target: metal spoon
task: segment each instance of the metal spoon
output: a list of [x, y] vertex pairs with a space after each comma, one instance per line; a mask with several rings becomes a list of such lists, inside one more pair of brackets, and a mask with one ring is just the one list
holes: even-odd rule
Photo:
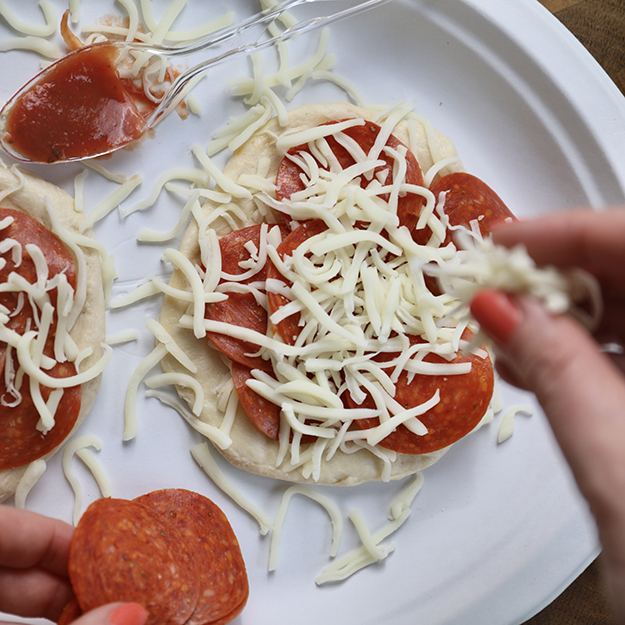
[[[320, 16], [301, 21], [286, 29], [278, 36], [265, 40], [256, 40], [231, 49], [197, 64], [178, 76], [173, 82], [159, 104], [147, 119], [141, 135], [156, 127], [168, 114], [172, 112], [206, 72], [216, 66], [228, 60], [239, 57], [270, 47], [277, 43], [323, 27], [340, 20], [360, 14], [389, 2], [391, 0], [367, 0], [348, 8], [324, 16]], [[126, 50], [138, 51], [157, 56], [168, 57], [188, 54], [215, 46], [243, 33], [253, 27], [272, 22], [285, 12], [298, 6], [323, 2], [330, 2], [339, 0], [288, 0], [278, 5], [273, 9], [261, 12], [211, 38], [198, 41], [185, 46], [169, 46], [130, 42], [105, 42], [90, 45], [75, 51], [52, 64], [34, 77], [12, 96], [0, 111], [0, 145], [12, 158], [24, 162], [45, 162], [30, 159], [16, 151], [6, 140], [6, 121], [12, 107], [17, 100], [50, 72], [69, 58], [97, 47], [106, 46]], [[109, 154], [127, 146], [136, 140], [131, 140], [122, 144], [100, 152], [81, 156], [55, 160], [53, 164], [85, 160]]]

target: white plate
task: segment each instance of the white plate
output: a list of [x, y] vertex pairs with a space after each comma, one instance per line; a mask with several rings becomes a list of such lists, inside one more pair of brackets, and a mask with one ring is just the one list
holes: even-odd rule
[[[341, 585], [316, 589], [312, 578], [327, 562], [329, 527], [323, 512], [308, 502], [295, 499], [287, 519], [278, 572], [266, 575], [267, 541], [259, 538], [255, 524], [212, 485], [190, 459], [188, 450], [197, 439], [176, 416], [153, 401], [139, 401], [140, 436], [127, 446], [121, 443], [123, 396], [128, 376], [149, 345], [143, 319], [158, 314], [157, 302], [109, 316], [109, 333], [132, 326], [143, 331], [141, 344], [116, 348], [113, 362], [105, 374], [97, 405], [80, 432], [98, 434], [105, 441], [101, 457], [113, 481], [115, 496], [132, 497], [155, 488], [182, 486], [207, 494], [223, 507], [238, 534], [249, 569], [252, 595], [238, 625], [263, 625], [339, 623], [343, 625], [474, 624], [502, 625], [522, 622], [553, 599], [597, 553], [594, 528], [542, 415], [518, 419], [515, 437], [501, 447], [495, 444], [495, 428], [486, 428], [460, 444], [426, 474], [426, 481], [408, 524], [392, 539], [398, 549], [382, 566], [370, 568]], [[330, 47], [338, 54], [338, 71], [355, 81], [368, 102], [390, 104], [404, 99], [456, 141], [467, 169], [488, 181], [520, 216], [526, 217], [583, 205], [601, 206], [625, 201], [625, 104], [618, 91], [579, 43], [534, 0], [398, 0], [381, 10], [334, 28]], [[167, 119], [152, 139], [106, 163], [111, 169], [142, 173], [146, 182], [130, 201], [145, 197], [153, 180], [167, 166], [193, 163], [187, 147], [207, 141], [212, 130], [241, 108], [224, 92], [229, 80], [246, 69], [243, 61], [219, 70], [200, 87], [205, 110], [201, 119]], [[115, 293], [127, 291], [142, 277], [158, 272], [161, 248], [135, 245], [134, 236], [143, 225], [166, 227], [176, 219], [177, 202], [163, 194], [155, 208], [121, 223], [115, 214], [97, 227], [97, 236], [115, 252], [120, 278]], [[323, 489], [337, 500], [345, 512], [359, 507], [374, 528], [384, 523], [387, 504], [400, 485], [379, 485], [342, 490]], [[70, 520], [72, 497], [56, 457], [28, 501], [33, 510]], [[267, 510], [274, 510], [284, 485], [224, 468], [251, 498]], [[4, 55], [0, 95], [4, 99], [37, 68], [38, 60], [25, 52]], [[184, 16], [183, 25], [220, 13], [232, 3], [194, 1]], [[70, 189], [75, 167], [36, 168], [38, 172]], [[298, 102], [330, 101], [338, 97], [335, 88], [316, 85], [299, 98]], [[112, 11], [112, 4], [102, 1], [84, 7], [93, 18]], [[91, 176], [88, 197], [94, 200], [110, 188]], [[90, 500], [98, 496], [89, 476], [76, 466]], [[529, 401], [522, 393], [505, 388], [505, 403]], [[316, 43], [309, 38], [296, 46], [311, 51]], [[356, 544], [349, 529], [342, 549]], [[250, 1], [235, 4], [250, 11]]]

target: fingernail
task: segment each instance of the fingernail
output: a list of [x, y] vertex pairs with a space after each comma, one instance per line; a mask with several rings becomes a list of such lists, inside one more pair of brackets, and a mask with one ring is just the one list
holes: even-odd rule
[[144, 625], [149, 615], [143, 606], [137, 603], [126, 603], [116, 608], [109, 616], [109, 621], [111, 625]]
[[522, 315], [516, 303], [507, 295], [501, 292], [493, 290], [485, 290], [479, 292], [473, 299], [470, 307], [472, 315], [479, 323], [482, 329], [498, 343], [504, 345], [509, 342], [522, 320]]

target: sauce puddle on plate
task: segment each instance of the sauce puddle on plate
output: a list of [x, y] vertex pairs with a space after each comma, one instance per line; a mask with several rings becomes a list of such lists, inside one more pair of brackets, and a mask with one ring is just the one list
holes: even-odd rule
[[52, 163], [61, 160], [96, 155], [129, 143], [141, 137], [146, 128], [146, 116], [152, 111], [140, 110], [137, 89], [131, 81], [120, 78], [115, 65], [119, 52], [112, 46], [104, 44], [68, 55], [56, 65], [44, 71], [40, 79], [14, 101], [7, 114], [4, 141], [16, 152], [33, 161]]

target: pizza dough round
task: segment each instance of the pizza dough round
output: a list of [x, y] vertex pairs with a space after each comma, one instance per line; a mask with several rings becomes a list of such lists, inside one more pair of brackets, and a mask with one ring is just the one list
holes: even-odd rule
[[[33, 216], [51, 230], [52, 226], [46, 209], [48, 205], [64, 227], [79, 234], [84, 217], [79, 213], [75, 212], [72, 198], [65, 192], [53, 184], [23, 173], [23, 183], [20, 187], [20, 178], [9, 169], [2, 166], [0, 170], [0, 194], [16, 189], [0, 202], [2, 207], [20, 210]], [[87, 290], [85, 304], [83, 310], [70, 334], [81, 351], [87, 348], [93, 349], [93, 354], [82, 362], [83, 371], [93, 365], [102, 356], [102, 344], [105, 339], [105, 310], [99, 254], [93, 248], [82, 248], [87, 264]], [[18, 484], [28, 465], [0, 471], [0, 502], [13, 495]], [[80, 413], [73, 430], [77, 429], [93, 406], [99, 385], [99, 377], [82, 385]], [[43, 458], [47, 459], [57, 451], [59, 447]]]
[[[278, 443], [257, 432], [239, 407], [231, 432], [232, 446], [219, 452], [232, 464], [251, 473], [292, 482], [348, 486], [381, 479], [384, 465], [382, 460], [365, 450], [347, 454], [339, 450], [330, 462], [323, 460], [319, 481], [315, 482], [310, 478], [304, 478], [298, 469], [289, 469], [286, 463], [276, 468]], [[242, 173], [255, 174], [261, 161], [268, 168], [267, 178], [275, 178], [282, 157], [275, 146], [276, 136], [286, 131], [315, 127], [330, 121], [358, 117], [375, 120], [382, 110], [362, 108], [345, 103], [338, 104], [306, 106], [290, 111], [288, 126], [280, 128], [276, 120], [269, 122], [232, 156], [225, 169], [226, 175], [236, 181]], [[202, 386], [205, 394], [205, 403], [200, 419], [218, 428], [224, 416], [217, 407], [216, 388], [231, 376], [228, 365], [220, 354], [209, 346], [207, 339], [196, 339], [191, 331], [178, 327], [177, 321], [188, 310], [185, 304], [166, 296], [161, 313], [161, 322], [198, 367], [196, 377]], [[402, 123], [393, 131], [396, 137], [411, 147], [425, 173], [435, 162], [457, 155], [454, 146], [447, 138], [414, 117], [410, 130], [407, 123]], [[416, 455], [398, 454], [392, 466], [391, 479], [400, 479], [424, 469], [436, 462], [447, 450], [442, 450], [430, 454]], [[181, 252], [194, 263], [199, 261], [198, 230], [194, 221], [185, 233], [181, 245]], [[237, 204], [249, 219], [241, 227], [261, 222], [262, 218], [252, 200], [236, 200]], [[166, 372], [186, 372], [176, 360], [168, 356], [161, 364]], [[188, 285], [180, 272], [174, 271], [170, 285], [180, 289], [187, 289]], [[193, 400], [187, 388], [177, 387], [178, 394], [191, 406]], [[225, 234], [230, 230], [222, 222], [213, 224], [219, 235]]]

